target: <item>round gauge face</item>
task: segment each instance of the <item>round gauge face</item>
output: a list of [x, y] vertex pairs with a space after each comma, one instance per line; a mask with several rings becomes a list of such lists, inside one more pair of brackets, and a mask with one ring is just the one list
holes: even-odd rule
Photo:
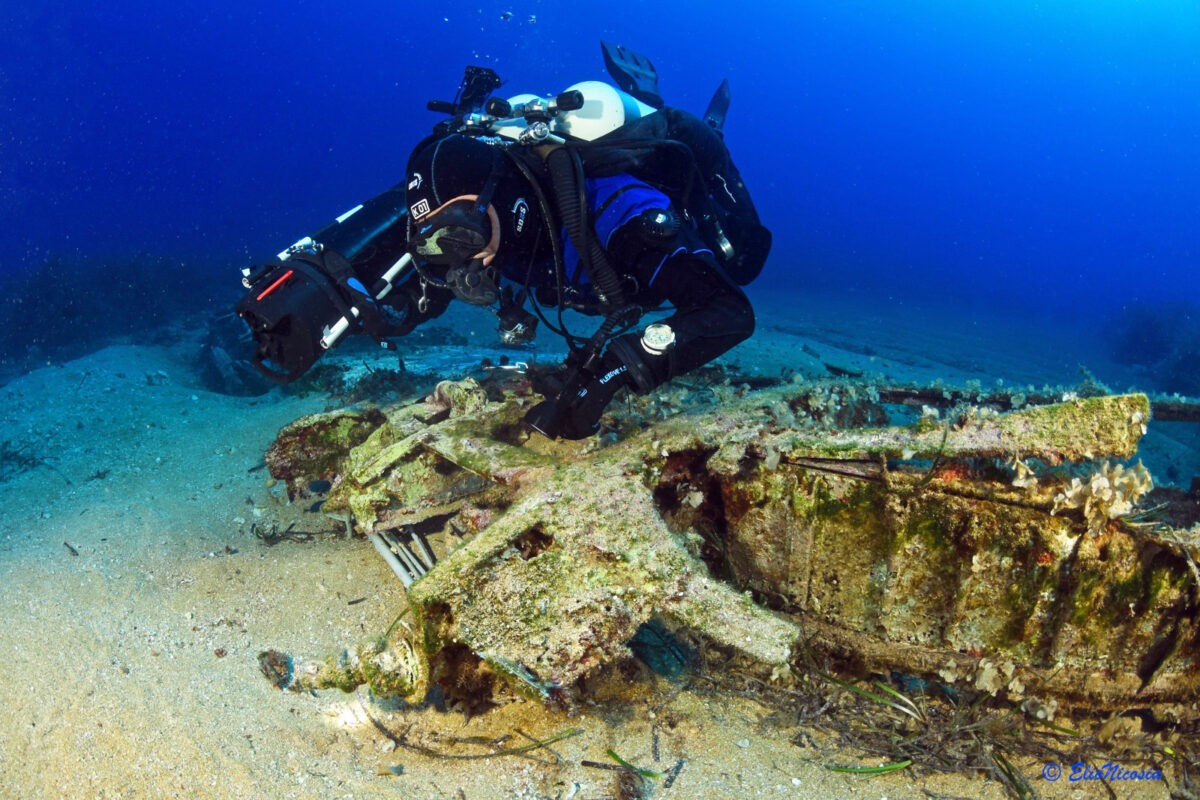
[[674, 343], [675, 335], [671, 327], [665, 324], [652, 324], [643, 331], [642, 345], [649, 351], [656, 354], [664, 351]]

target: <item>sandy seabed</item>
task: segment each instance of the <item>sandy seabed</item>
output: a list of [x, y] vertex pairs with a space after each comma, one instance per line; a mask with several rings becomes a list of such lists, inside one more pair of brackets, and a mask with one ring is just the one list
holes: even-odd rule
[[[612, 763], [609, 748], [637, 765], [664, 773], [683, 761], [671, 786], [655, 781], [654, 798], [776, 797], [827, 798], [1005, 797], [1000, 785], [978, 777], [905, 772], [879, 777], [842, 774], [823, 768], [831, 756], [792, 744], [797, 731], [770, 721], [770, 710], [747, 698], [703, 691], [643, 671], [631, 682], [616, 670], [598, 678], [592, 703], [573, 716], [522, 700], [471, 718], [429, 707], [387, 712], [359, 695], [280, 693], [259, 672], [256, 655], [267, 647], [317, 657], [383, 632], [404, 606], [403, 589], [366, 541], [329, 536], [265, 546], [250, 529], [281, 501], [268, 487], [261, 456], [282, 424], [326, 406], [326, 399], [273, 393], [260, 398], [229, 397], [205, 391], [195, 377], [192, 349], [182, 346], [114, 346], [73, 362], [41, 368], [0, 388], [5, 427], [2, 439], [28, 446], [45, 463], [0, 482], [0, 665], [0, 798], [392, 798], [599, 798], [619, 796], [618, 772], [582, 765], [583, 761]], [[943, 328], [916, 336], [905, 360], [886, 320], [861, 321], [841, 332], [835, 310], [801, 328], [772, 320], [768, 308], [756, 339], [731, 354], [730, 360], [766, 372], [794, 363], [801, 345], [900, 379], [957, 378], [987, 369], [1006, 375], [1005, 363], [1036, 372], [1018, 353], [997, 352], [991, 363], [968, 335], [948, 347]], [[367, 718], [369, 712], [411, 741], [445, 752], [483, 752], [449, 740], [454, 737], [504, 738], [509, 747], [579, 728], [578, 734], [524, 755], [450, 761], [398, 747]], [[1039, 763], [1021, 766], [1043, 797], [1106, 797], [1103, 786], [1042, 781]], [[1115, 785], [1116, 797], [1167, 797], [1164, 784]], [[1184, 437], [1170, 447], [1176, 459], [1196, 455], [1192, 438]], [[880, 347], [838, 349], [865, 331]], [[870, 759], [846, 753], [845, 763], [868, 766]]]

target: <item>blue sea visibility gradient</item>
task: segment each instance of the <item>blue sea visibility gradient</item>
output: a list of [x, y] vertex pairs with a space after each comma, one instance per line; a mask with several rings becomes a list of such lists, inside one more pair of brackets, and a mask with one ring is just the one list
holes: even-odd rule
[[274, 253], [351, 206], [399, 181], [409, 149], [437, 120], [425, 101], [452, 97], [466, 64], [482, 64], [501, 72], [507, 93], [554, 93], [579, 80], [606, 78], [598, 41], [613, 40], [653, 58], [669, 103], [700, 113], [723, 77], [734, 90], [726, 136], [777, 245], [757, 290], [847, 292], [998, 307], [1096, 323], [1127, 306], [1189, 308], [1200, 300], [1195, 272], [1200, 246], [1200, 5], [1194, 0], [1035, 2], [720, 2], [671, 0], [563, 4], [534, 0], [429, 3], [289, 2], [174, 4], [133, 0], [114, 6], [69, 0], [56, 4], [8, 4], [0, 16], [0, 270], [8, 278], [56, 264], [40, 289], [57, 297], [75, 290], [72, 270], [95, 271], [122, 259], [142, 260], [150, 305], [188, 298], [217, 305], [236, 295], [238, 268]]

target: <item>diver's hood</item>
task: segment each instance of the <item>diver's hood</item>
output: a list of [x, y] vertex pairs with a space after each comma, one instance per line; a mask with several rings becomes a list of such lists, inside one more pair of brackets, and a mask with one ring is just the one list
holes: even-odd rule
[[543, 223], [532, 189], [504, 151], [506, 145], [459, 134], [452, 134], [441, 138], [427, 139], [416, 147], [408, 162], [405, 202], [414, 231], [419, 231], [423, 225], [438, 224], [434, 214], [456, 198], [480, 198], [485, 192], [494, 215], [486, 208], [474, 211], [483, 241], [491, 241], [496, 234], [492, 227], [499, 222], [499, 237], [495, 248], [498, 263], [509, 263], [529, 257]]

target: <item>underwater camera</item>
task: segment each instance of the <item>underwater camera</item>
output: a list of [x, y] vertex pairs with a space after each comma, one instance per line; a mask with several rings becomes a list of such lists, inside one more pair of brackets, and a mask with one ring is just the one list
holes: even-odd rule
[[406, 250], [404, 186], [397, 186], [338, 217], [332, 224], [300, 240], [263, 265], [243, 270], [243, 284], [248, 290], [236, 306], [236, 313], [249, 326], [256, 348], [251, 360], [260, 373], [276, 383], [288, 383], [300, 377], [328, 349], [336, 345], [347, 332], [365, 331], [384, 347], [392, 346], [384, 339], [389, 329], [380, 309], [397, 281], [412, 265]]
[[[236, 305], [236, 314], [248, 325], [255, 345], [251, 361], [261, 374], [277, 384], [295, 381], [347, 333], [367, 332], [383, 347], [394, 346], [385, 339], [396, 330], [387, 317], [388, 296], [399, 281], [409, 279], [413, 260], [407, 252], [405, 186], [400, 185], [348, 211], [326, 227], [302, 239], [263, 264], [243, 270], [243, 283], [248, 291]], [[496, 72], [482, 67], [467, 67], [454, 101], [430, 101], [429, 109], [455, 115], [458, 121], [480, 110], [490, 94], [502, 84]], [[532, 325], [521, 319], [511, 335], [519, 339]]]

